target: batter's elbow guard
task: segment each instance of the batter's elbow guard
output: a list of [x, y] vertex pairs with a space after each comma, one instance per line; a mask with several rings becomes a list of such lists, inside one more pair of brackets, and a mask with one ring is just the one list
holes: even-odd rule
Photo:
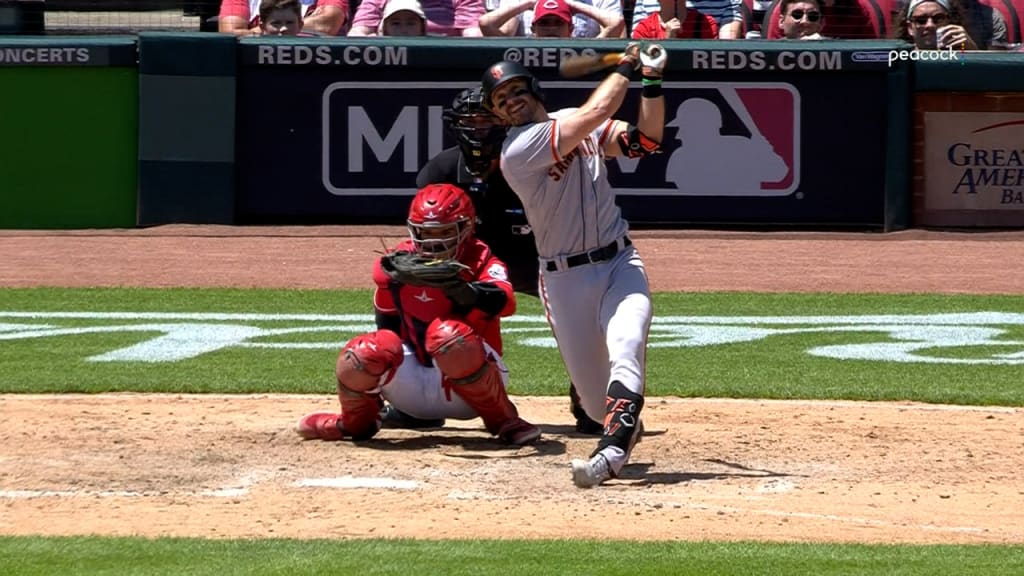
[[660, 152], [661, 143], [654, 140], [645, 135], [636, 126], [630, 126], [627, 130], [621, 133], [618, 139], [618, 143], [623, 154], [630, 158], [637, 158], [653, 154]]

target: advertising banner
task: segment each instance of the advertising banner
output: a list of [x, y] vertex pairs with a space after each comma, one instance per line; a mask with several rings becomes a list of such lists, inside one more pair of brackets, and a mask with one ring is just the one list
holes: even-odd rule
[[[635, 223], [761, 224], [881, 227], [884, 209], [887, 100], [885, 64], [846, 75], [839, 71], [849, 56], [792, 56], [782, 56], [782, 62], [824, 62], [829, 66], [815, 71], [706, 70], [665, 75], [666, 125], [662, 153], [638, 160], [610, 159], [609, 177], [626, 217]], [[431, 157], [454, 143], [444, 131], [441, 112], [461, 89], [478, 84], [483, 70], [509, 51], [492, 51], [491, 60], [472, 51], [448, 52], [445, 71], [415, 65], [417, 47], [372, 47], [302, 46], [271, 47], [242, 44], [238, 97], [239, 218], [249, 222], [337, 222], [358, 221], [402, 222], [419, 168]], [[581, 105], [603, 76], [579, 80], [559, 79], [555, 73], [559, 56], [557, 49], [549, 59], [543, 51], [535, 55], [548, 110]], [[638, 81], [615, 117], [635, 123], [640, 90]], [[839, 104], [833, 95], [842, 93], [846, 104]], [[363, 67], [346, 67], [346, 63], [365, 63]]]
[[1024, 223], [1024, 113], [970, 112], [924, 112], [924, 177], [926, 210], [942, 210], [1018, 211]]

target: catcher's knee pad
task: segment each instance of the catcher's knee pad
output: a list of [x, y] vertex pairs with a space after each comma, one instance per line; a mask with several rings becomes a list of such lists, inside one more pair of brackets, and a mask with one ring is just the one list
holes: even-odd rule
[[342, 349], [337, 360], [336, 373], [340, 394], [358, 395], [379, 392], [379, 388], [391, 380], [404, 359], [402, 343], [398, 335], [390, 330], [383, 329], [359, 336], [349, 341]]
[[467, 324], [458, 320], [437, 318], [429, 325], [426, 332], [426, 349], [444, 376], [456, 384], [468, 383], [478, 378], [482, 369], [488, 366], [486, 354], [482, 338]]
[[609, 387], [606, 399], [606, 413], [603, 433], [594, 454], [609, 446], [615, 446], [627, 453], [629, 452], [629, 445], [638, 424], [640, 413], [644, 404], [644, 397], [629, 390], [621, 383], [614, 380]]

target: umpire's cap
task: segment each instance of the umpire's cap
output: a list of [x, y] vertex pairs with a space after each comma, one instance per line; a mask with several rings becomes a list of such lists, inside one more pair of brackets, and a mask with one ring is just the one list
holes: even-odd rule
[[492, 107], [491, 94], [500, 86], [511, 80], [518, 78], [527, 78], [529, 90], [537, 99], [543, 101], [543, 95], [538, 81], [520, 62], [506, 61], [501, 61], [488, 68], [483, 75], [481, 85], [483, 93], [483, 105], [489, 109]]

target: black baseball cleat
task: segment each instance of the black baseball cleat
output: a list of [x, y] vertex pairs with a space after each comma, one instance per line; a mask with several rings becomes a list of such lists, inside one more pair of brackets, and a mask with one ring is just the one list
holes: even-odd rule
[[399, 410], [390, 404], [385, 404], [381, 410], [380, 415], [382, 423], [382, 428], [419, 429], [438, 428], [445, 426], [445, 418], [429, 419], [425, 419], [417, 418]]
[[574, 384], [570, 383], [570, 390], [571, 412], [576, 420], [575, 428], [578, 433], [589, 435], [601, 435], [604, 428], [602, 424], [591, 419], [586, 413], [580, 404], [578, 393], [576, 391]]

